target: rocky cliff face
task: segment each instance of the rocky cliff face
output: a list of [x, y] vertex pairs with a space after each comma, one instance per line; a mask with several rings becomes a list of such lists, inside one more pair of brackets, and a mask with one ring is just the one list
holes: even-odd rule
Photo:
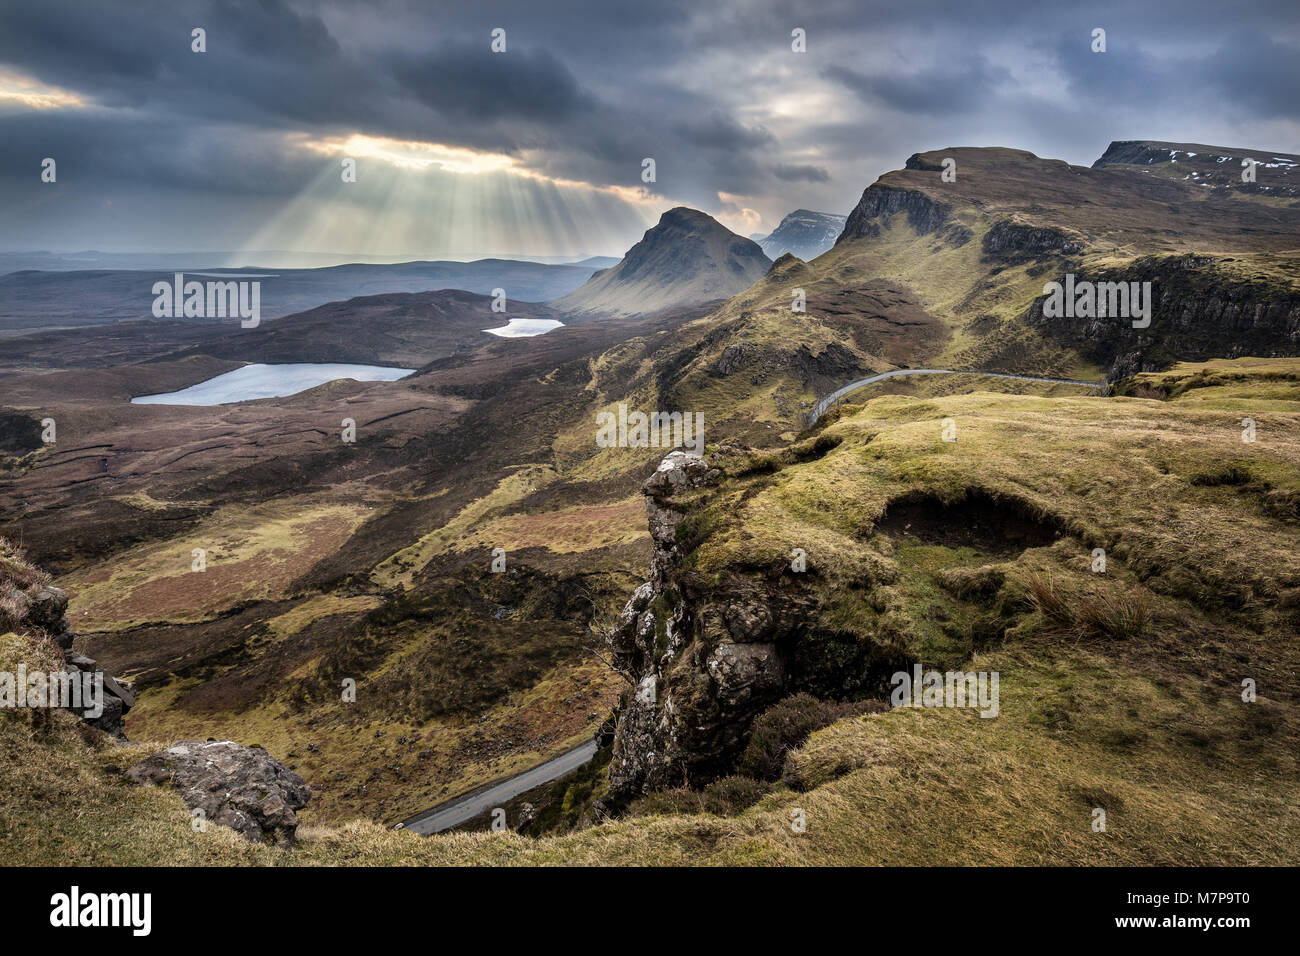
[[920, 191], [876, 184], [867, 188], [859, 202], [847, 218], [844, 229], [836, 241], [836, 245], [852, 239], [880, 236], [882, 219], [899, 212], [905, 212], [909, 223], [918, 233], [927, 234], [942, 227], [951, 213], [950, 206], [932, 200]]
[[1062, 256], [1080, 253], [1086, 248], [1086, 242], [1080, 237], [1060, 228], [1030, 225], [1011, 219], [1003, 219], [996, 222], [986, 233], [980, 246], [985, 256], [1012, 261], [1023, 261], [1050, 256]]
[[[1093, 169], [1111, 166], [1139, 166], [1150, 172], [1207, 187], [1267, 195], [1289, 197], [1300, 195], [1300, 156], [1272, 151], [1221, 147], [1198, 144], [1155, 141], [1114, 141], [1093, 165]], [[1256, 164], [1254, 182], [1242, 182], [1243, 162], [1247, 158]]]
[[605, 810], [616, 810], [641, 794], [667, 787], [702, 784], [727, 773], [747, 742], [751, 723], [762, 711], [788, 695], [804, 690], [826, 698], [882, 693], [888, 673], [910, 664], [890, 652], [822, 624], [820, 597], [786, 566], [736, 572], [720, 582], [706, 581], [683, 566], [684, 551], [689, 547], [690, 496], [720, 480], [722, 473], [705, 459], [673, 451], [644, 486], [649, 527], [654, 546], [649, 579], [636, 589], [607, 638], [614, 664], [630, 682], [616, 722]]
[[1060, 344], [1077, 349], [1084, 357], [1106, 369], [1108, 379], [1113, 381], [1140, 372], [1162, 369], [1177, 361], [1201, 361], [1217, 358], [1300, 356], [1300, 292], [1272, 281], [1234, 277], [1215, 256], [1183, 256], [1144, 257], [1122, 271], [1075, 275], [1075, 282], [1151, 282], [1153, 302], [1149, 328], [1135, 329], [1129, 317], [1045, 317], [1043, 296], [1035, 300], [1023, 320]]

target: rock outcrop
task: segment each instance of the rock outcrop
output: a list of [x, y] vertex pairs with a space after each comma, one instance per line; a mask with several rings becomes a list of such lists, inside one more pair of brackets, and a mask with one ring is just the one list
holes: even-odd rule
[[1031, 225], [1011, 219], [1000, 219], [986, 233], [982, 241], [982, 250], [985, 255], [1014, 261], [1022, 261], [1050, 256], [1070, 255], [1082, 252], [1086, 246], [1085, 240], [1057, 227]]
[[307, 805], [312, 793], [304, 780], [260, 748], [245, 747], [230, 741], [181, 741], [165, 751], [153, 755], [126, 771], [129, 778], [140, 784], [169, 785], [177, 789], [190, 809], [203, 811], [201, 819], [230, 827], [251, 841], [290, 847], [294, 844], [299, 821], [295, 812]]
[[118, 680], [95, 660], [73, 650], [75, 635], [68, 626], [65, 615], [69, 597], [61, 588], [44, 585], [32, 598], [28, 613], [28, 624], [44, 631], [56, 642], [64, 654], [67, 673], [75, 675], [85, 673], [98, 676], [102, 680], [103, 692], [101, 707], [78, 712], [87, 723], [117, 738], [125, 740], [124, 716], [136, 701], [128, 683]]
[[134, 704], [134, 697], [129, 684], [118, 680], [95, 660], [73, 651], [75, 636], [66, 619], [68, 596], [63, 589], [48, 584], [49, 575], [27, 563], [16, 549], [0, 538], [0, 632], [11, 629], [47, 637], [58, 646], [64, 656], [66, 673], [79, 677], [86, 672], [102, 679], [103, 694], [101, 705], [78, 710], [73, 708], [87, 723], [119, 739], [124, 739], [123, 716]]
[[921, 191], [883, 185], [877, 182], [866, 189], [857, 205], [847, 218], [843, 231], [836, 241], [836, 245], [853, 239], [880, 236], [883, 223], [898, 212], [905, 212], [910, 225], [921, 235], [936, 231], [946, 223], [951, 212], [950, 206], [932, 200]]
[[601, 808], [615, 812], [633, 798], [653, 790], [686, 784], [699, 785], [727, 773], [747, 742], [752, 719], [773, 703], [800, 690], [833, 697], [882, 692], [887, 674], [907, 664], [886, 650], [821, 624], [821, 602], [815, 591], [785, 566], [729, 575], [720, 583], [710, 583], [682, 567], [683, 551], [692, 545], [685, 529], [692, 494], [717, 482], [723, 474], [705, 459], [678, 451], [668, 455], [643, 487], [653, 548], [649, 579], [635, 590], [607, 637], [613, 664], [631, 683], [618, 713], [609, 768], [610, 791]]

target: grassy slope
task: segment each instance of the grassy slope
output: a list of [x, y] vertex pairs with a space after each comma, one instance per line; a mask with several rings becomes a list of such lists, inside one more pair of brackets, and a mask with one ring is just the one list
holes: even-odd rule
[[[423, 839], [362, 823], [306, 829], [294, 855], [243, 844], [227, 832], [192, 833], [181, 802], [171, 794], [131, 789], [97, 768], [127, 762], [121, 750], [90, 751], [65, 721], [43, 736], [13, 714], [0, 715], [8, 772], [0, 806], [5, 838], [22, 860], [47, 861], [75, 840], [82, 862], [405, 863], [1048, 863], [1052, 864], [1295, 863], [1300, 832], [1300, 716], [1293, 678], [1300, 661], [1295, 612], [1300, 586], [1293, 507], [1300, 488], [1300, 360], [1241, 360], [1143, 376], [1144, 388], [1167, 391], [1171, 398], [1045, 398], [984, 393], [927, 398], [887, 396], [846, 409], [825, 431], [841, 443], [818, 459], [727, 480], [709, 509], [747, 492], [740, 520], [718, 525], [694, 557], [703, 573], [804, 546], [825, 587], [860, 595], [865, 576], [885, 600], [880, 611], [856, 596], [843, 614], [866, 623], [892, 615], [896, 633], [925, 659], [1001, 672], [1001, 717], [985, 720], [968, 711], [899, 711], [845, 720], [815, 734], [789, 761], [784, 782], [752, 808], [731, 819], [704, 815], [634, 818], [536, 842], [511, 835], [470, 834]], [[931, 603], [956, 620], [993, 612], [944, 588], [953, 568], [985, 568], [988, 554], [868, 533], [885, 502], [913, 486], [951, 497], [972, 486], [1013, 494], [1066, 521], [1067, 533], [1057, 543], [998, 558], [1011, 615], [1006, 639], [976, 649], [959, 647], [928, 623]], [[1028, 600], [1023, 584], [1032, 571], [1046, 575], [1070, 605], [1145, 597], [1151, 608], [1146, 630], [1123, 637], [1052, 620]], [[1087, 571], [1087, 546], [1107, 545], [1113, 560], [1105, 576]], [[1259, 424], [1256, 444], [1242, 444], [1237, 419], [1248, 412]], [[1234, 461], [1247, 477], [1215, 484], [1215, 468]], [[942, 416], [959, 421], [955, 445], [937, 441]], [[1239, 699], [1243, 676], [1257, 680], [1260, 698], [1251, 705]], [[1108, 811], [1107, 833], [1090, 829], [1095, 807]], [[806, 811], [807, 833], [791, 832], [793, 808]], [[732, 529], [749, 530], [742, 555]]]
[[[818, 396], [790, 368], [773, 368], [773, 359], [804, 345], [816, 356], [833, 343], [849, 348], [863, 369], [881, 371], [901, 365], [996, 370], [1092, 380], [1102, 377], [1099, 369], [1070, 349], [1056, 345], [1018, 321], [1049, 280], [1068, 269], [1085, 273], [1120, 270], [1139, 256], [1196, 254], [1214, 259], [1209, 271], [1233, 281], [1257, 283], [1283, 296], [1296, 288], [1295, 234], [1300, 226], [1295, 210], [1254, 195], [1210, 191], [1125, 170], [1087, 170], [1013, 149], [949, 149], [921, 155], [937, 169], [941, 158], [953, 155], [960, 165], [956, 183], [942, 183], [937, 171], [897, 170], [880, 177], [879, 185], [918, 192], [951, 210], [943, 229], [919, 235], [902, 212], [880, 220], [880, 235], [841, 243], [809, 263], [782, 263], [772, 274], [678, 334], [681, 347], [698, 349], [672, 379], [672, 397], [680, 408], [704, 410], [721, 434], [734, 432], [758, 444], [795, 436], [798, 415]], [[936, 336], [909, 335], [894, 347], [876, 348], [882, 324], [863, 319], [861, 309], [833, 315], [846, 293], [883, 282], [909, 294], [939, 328]], [[1071, 257], [988, 257], [981, 246], [991, 227], [1002, 219], [1033, 227], [1060, 228], [1088, 244]], [[742, 342], [752, 347], [752, 358], [739, 374], [721, 377], [710, 373], [725, 349]], [[809, 305], [804, 315], [790, 311], [792, 289], [804, 288]], [[899, 309], [885, 308], [883, 328], [899, 318]], [[970, 230], [964, 242], [947, 233], [955, 225]]]

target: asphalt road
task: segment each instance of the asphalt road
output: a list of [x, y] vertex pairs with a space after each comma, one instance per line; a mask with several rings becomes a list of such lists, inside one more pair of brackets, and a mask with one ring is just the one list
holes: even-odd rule
[[404, 821], [403, 828], [424, 835], [437, 833], [466, 822], [529, 790], [562, 777], [584, 765], [596, 754], [597, 746], [593, 739], [551, 760], [511, 777], [500, 783], [472, 791]]
[[817, 402], [807, 417], [807, 425], [811, 428], [829, 407], [849, 393], [863, 387], [892, 377], [933, 374], [969, 374], [1017, 380], [1085, 386], [1103, 389], [1107, 383], [1030, 376], [1005, 373], [985, 372], [968, 370], [906, 369], [901, 369], [880, 374], [859, 380], [842, 387]]
[[[403, 828], [424, 835], [438, 833], [466, 822], [529, 790], [567, 775], [591, 760], [597, 749], [595, 741], [588, 741], [580, 746], [546, 762], [489, 787], [478, 789], [404, 821]], [[965, 370], [903, 369], [883, 373], [850, 383], [818, 401], [808, 417], [808, 426], [814, 425], [831, 405], [851, 392], [871, 384], [894, 377], [927, 374], [976, 374], [999, 378], [1103, 388], [1106, 383]]]

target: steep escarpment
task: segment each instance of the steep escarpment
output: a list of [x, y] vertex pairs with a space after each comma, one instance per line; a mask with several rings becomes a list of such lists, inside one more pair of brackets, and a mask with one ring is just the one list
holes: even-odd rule
[[[946, 349], [932, 360], [943, 366], [1057, 375], [1099, 368], [1113, 379], [1177, 362], [1241, 356], [1296, 355], [1294, 257], [1300, 238], [1300, 207], [1280, 200], [1298, 160], [1286, 153], [1142, 141], [1114, 144], [1092, 168], [1078, 167], [1013, 149], [956, 147], [912, 155], [902, 169], [885, 173], [863, 194], [833, 252], [809, 267], [799, 284], [820, 290], [849, 284], [854, 268], [903, 280], [929, 313], [950, 332]], [[1128, 320], [1072, 313], [1060, 318], [1044, 317], [1045, 283], [1069, 275], [1080, 281], [1152, 281], [1156, 289], [1152, 324], [1134, 329]], [[1242, 159], [1255, 160], [1256, 184], [1241, 184]]]
[[860, 200], [848, 217], [836, 244], [867, 237], [877, 237], [881, 234], [882, 222], [898, 212], [905, 212], [908, 222], [917, 233], [927, 234], [939, 229], [947, 220], [952, 210], [950, 205], [935, 201], [920, 191], [875, 183], [865, 190]]
[[[1199, 144], [1138, 140], [1139, 141], [1113, 141], [1092, 168], [1123, 166], [1140, 167], [1142, 172], [1180, 180], [1213, 189], [1286, 197], [1300, 196], [1300, 156], [1268, 150], [1244, 148], [1229, 148]], [[1243, 180], [1243, 169], [1253, 164], [1254, 168]]]
[[1178, 361], [1203, 361], [1214, 358], [1300, 356], [1300, 287], [1282, 277], [1285, 266], [1270, 274], [1266, 264], [1220, 256], [1145, 256], [1120, 268], [1080, 271], [1074, 275], [1075, 284], [1123, 283], [1130, 291], [1134, 284], [1151, 283], [1149, 325], [1135, 328], [1131, 315], [1084, 315], [1074, 308], [1069, 315], [1046, 316], [1047, 295], [1035, 300], [1023, 317], [1025, 323], [1060, 345], [1071, 348], [1105, 370], [1112, 381], [1141, 372], [1166, 368]]

